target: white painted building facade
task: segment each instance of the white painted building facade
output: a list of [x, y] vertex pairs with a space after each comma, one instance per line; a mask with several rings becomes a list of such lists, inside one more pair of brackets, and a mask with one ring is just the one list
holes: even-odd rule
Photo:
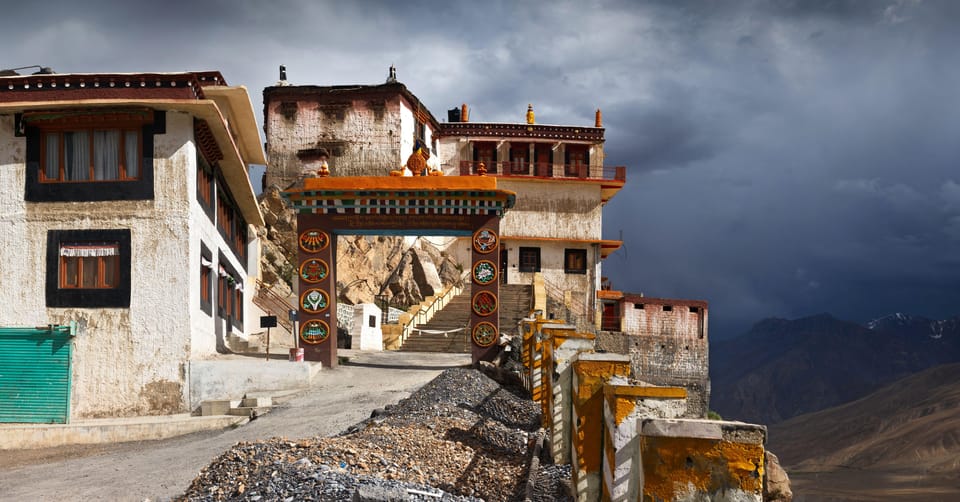
[[217, 72], [160, 74], [64, 74], [0, 77], [0, 188], [0, 279], [1, 327], [78, 323], [78, 335], [72, 339], [70, 418], [121, 416], [183, 412], [191, 408], [189, 361], [214, 356], [228, 331], [243, 333], [255, 327], [250, 300], [255, 288], [259, 246], [253, 226], [263, 223], [247, 174], [247, 164], [265, 162], [249, 97], [243, 87], [228, 87]]

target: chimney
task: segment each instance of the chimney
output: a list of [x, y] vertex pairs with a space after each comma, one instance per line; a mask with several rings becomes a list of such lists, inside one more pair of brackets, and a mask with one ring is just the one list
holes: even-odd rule
[[465, 123], [470, 121], [469, 120], [469, 111], [468, 107], [466, 103], [462, 103], [461, 110], [460, 121]]

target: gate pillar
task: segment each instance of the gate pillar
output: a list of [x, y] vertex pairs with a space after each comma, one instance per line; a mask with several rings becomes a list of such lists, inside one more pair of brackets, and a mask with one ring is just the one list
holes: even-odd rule
[[337, 367], [337, 314], [335, 278], [336, 262], [336, 236], [325, 223], [323, 215], [311, 214], [299, 214], [297, 218], [298, 240], [298, 297], [299, 327], [297, 335], [300, 348], [304, 348], [304, 359], [308, 361], [320, 361], [325, 368]]
[[498, 343], [500, 334], [499, 318], [501, 309], [499, 292], [500, 274], [506, 271], [499, 270], [500, 234], [500, 216], [476, 215], [473, 219], [474, 232], [471, 239], [472, 254], [471, 267], [471, 319], [468, 335], [471, 341], [472, 360], [475, 365], [480, 361], [492, 361], [501, 350]]

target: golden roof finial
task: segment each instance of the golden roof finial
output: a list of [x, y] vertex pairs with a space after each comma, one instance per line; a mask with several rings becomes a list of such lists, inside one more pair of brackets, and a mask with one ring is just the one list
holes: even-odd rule
[[595, 116], [595, 127], [599, 128], [603, 127], [602, 124], [602, 113], [600, 109], [601, 108], [597, 108]]
[[534, 124], [535, 122], [535, 117], [533, 109], [532, 104], [528, 104], [528, 108], [526, 114], [526, 120], [527, 124]]

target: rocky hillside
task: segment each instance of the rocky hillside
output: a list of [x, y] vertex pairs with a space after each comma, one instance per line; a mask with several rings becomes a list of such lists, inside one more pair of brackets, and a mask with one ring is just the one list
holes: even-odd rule
[[960, 500], [960, 363], [935, 367], [898, 381], [860, 399], [829, 409], [796, 417], [771, 427], [769, 433], [769, 444], [790, 472], [795, 492], [815, 496], [839, 496], [847, 492], [875, 500]]
[[[376, 295], [385, 294], [393, 305], [403, 307], [417, 303], [459, 280], [463, 266], [432, 244], [430, 240], [418, 238], [414, 240], [397, 236], [346, 235], [338, 237], [336, 278], [337, 282], [338, 301], [351, 304], [372, 303]], [[264, 283], [281, 284], [280, 288], [288, 290], [296, 274], [297, 239], [296, 216], [281, 197], [275, 185], [260, 196], [260, 206], [266, 225], [259, 233], [262, 242], [261, 271]]]
[[711, 407], [725, 418], [772, 424], [806, 413], [817, 411], [862, 397], [884, 385], [935, 365], [960, 361], [960, 324], [957, 319], [934, 321], [918, 317], [894, 316], [870, 323], [873, 328], [837, 319], [826, 313], [796, 320], [768, 319], [758, 323], [747, 333], [734, 339], [712, 342], [711, 347], [711, 374], [712, 386]]

